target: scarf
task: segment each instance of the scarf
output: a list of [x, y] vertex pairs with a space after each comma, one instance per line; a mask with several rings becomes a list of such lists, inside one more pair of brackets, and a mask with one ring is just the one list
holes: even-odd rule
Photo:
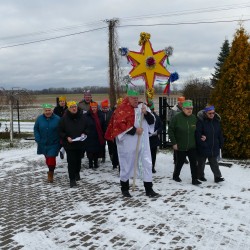
[[95, 113], [92, 112], [92, 110], [90, 110], [91, 117], [94, 119], [95, 124], [98, 135], [98, 139], [100, 144], [101, 145], [105, 144], [105, 141], [103, 136], [103, 132], [97, 112]]

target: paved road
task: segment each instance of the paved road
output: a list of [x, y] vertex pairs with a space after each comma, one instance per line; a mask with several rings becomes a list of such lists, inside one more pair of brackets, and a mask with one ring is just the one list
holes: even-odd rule
[[[143, 186], [139, 182], [132, 199], [120, 197], [118, 173], [112, 170], [109, 161], [95, 171], [87, 168], [84, 159], [81, 174], [82, 178], [76, 189], [70, 189], [67, 174], [66, 162], [58, 160], [54, 184], [48, 184], [46, 180], [46, 170], [43, 159], [35, 155], [34, 149], [24, 149], [22, 154], [17, 154], [10, 159], [6, 159], [4, 153], [0, 159], [2, 163], [0, 177], [0, 198], [1, 202], [0, 213], [0, 249], [5, 250], [22, 249], [21, 238], [37, 240], [37, 249], [183, 249], [187, 250], [196, 249], [231, 249], [250, 250], [249, 231], [250, 220], [248, 215], [250, 205], [249, 186], [244, 191], [241, 187], [241, 193], [227, 192], [221, 196], [221, 190], [219, 185], [209, 183], [198, 189], [187, 183], [177, 184], [171, 180], [170, 175], [164, 176], [160, 173], [169, 171], [161, 168], [154, 177], [155, 186], [163, 195], [157, 199], [150, 199], [145, 196]], [[214, 216], [218, 211], [220, 215]]]

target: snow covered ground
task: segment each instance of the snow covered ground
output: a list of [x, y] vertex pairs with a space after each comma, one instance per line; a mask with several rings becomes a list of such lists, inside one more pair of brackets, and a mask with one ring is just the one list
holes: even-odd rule
[[214, 183], [212, 174], [208, 165], [206, 169], [206, 176], [208, 181], [199, 186], [192, 186], [189, 165], [184, 165], [181, 175], [182, 183], [177, 183], [172, 180], [173, 165], [172, 154], [168, 152], [161, 152], [157, 155], [156, 174], [154, 174], [154, 189], [161, 194], [161, 197], [152, 199], [145, 196], [142, 180], [137, 180], [136, 189], [132, 194], [133, 198], [123, 198], [120, 192], [118, 172], [113, 170], [109, 159], [96, 170], [87, 169], [87, 159], [83, 159], [80, 182], [79, 180], [77, 189], [69, 189], [66, 160], [57, 159], [57, 165], [54, 184], [49, 184], [46, 180], [47, 170], [44, 164], [43, 156], [36, 155], [36, 144], [32, 141], [20, 142], [21, 149], [12, 149], [0, 151], [0, 198], [1, 202], [0, 215], [0, 249], [23, 249], [27, 250], [64, 249], [182, 249], [189, 250], [193, 249], [212, 250], [231, 249], [250, 250], [250, 219], [249, 215], [250, 201], [250, 168], [245, 165], [233, 164], [231, 168], [220, 167], [225, 181], [219, 184]]

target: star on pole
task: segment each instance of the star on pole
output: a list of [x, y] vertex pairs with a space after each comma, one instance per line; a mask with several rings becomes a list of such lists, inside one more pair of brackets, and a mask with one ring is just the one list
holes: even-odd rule
[[158, 76], [164, 77], [168, 77], [170, 76], [170, 72], [163, 66], [163, 64], [167, 56], [165, 52], [163, 50], [155, 52], [153, 51], [152, 46], [149, 40], [144, 43], [143, 44], [140, 52], [129, 51], [128, 55], [127, 56], [130, 61], [131, 61], [133, 68], [129, 73], [131, 77], [132, 78], [143, 77], [146, 84], [146, 88], [150, 88], [149, 89], [153, 88], [155, 79]]

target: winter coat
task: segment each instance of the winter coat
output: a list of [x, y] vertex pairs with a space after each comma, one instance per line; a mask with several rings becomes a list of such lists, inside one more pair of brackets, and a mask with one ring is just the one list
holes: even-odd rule
[[67, 106], [63, 107], [58, 105], [58, 106], [55, 107], [53, 113], [59, 116], [60, 117], [62, 117], [67, 109]]
[[[90, 109], [90, 105], [91, 104], [87, 103], [84, 99], [78, 103], [78, 108], [84, 113], [85, 113]], [[92, 103], [92, 100], [91, 101]]]
[[159, 116], [154, 112], [152, 112], [155, 117], [156, 121], [155, 119], [154, 133], [153, 134], [149, 134], [150, 148], [154, 148], [160, 145], [160, 141], [159, 136], [161, 134], [163, 126], [163, 124]]
[[37, 154], [42, 154], [48, 157], [56, 157], [58, 154], [60, 147], [60, 139], [58, 131], [58, 127], [60, 119], [61, 118], [54, 114], [49, 118], [48, 118], [43, 114], [36, 119], [34, 127], [34, 132], [35, 140], [37, 143]]
[[104, 133], [105, 133], [109, 122], [113, 113], [114, 112], [110, 110], [107, 112], [103, 112], [102, 110], [102, 112], [104, 119], [104, 124], [105, 122], [104, 127]]
[[168, 132], [171, 142], [173, 145], [177, 144], [179, 152], [180, 151], [186, 151], [190, 149], [196, 148], [195, 137], [195, 133], [196, 123], [197, 119], [196, 119], [195, 115], [186, 116], [183, 111], [174, 116], [169, 125]]
[[[198, 154], [205, 157], [217, 157], [219, 154], [220, 149], [223, 147], [223, 143], [224, 141], [220, 123], [220, 116], [216, 113], [213, 119], [209, 119], [203, 111], [199, 111], [197, 115], [198, 119], [196, 126], [195, 136], [196, 140]], [[206, 136], [206, 140], [202, 142], [201, 138], [202, 134]]]
[[[86, 147], [86, 151], [92, 153], [97, 153], [102, 151], [103, 149], [103, 145], [100, 144], [98, 137], [98, 135], [95, 122], [91, 115], [91, 113], [89, 110], [88, 112], [84, 114], [84, 116], [87, 122], [89, 131], [86, 141], [87, 146]], [[105, 123], [104, 118], [102, 112], [99, 110], [97, 112], [100, 122], [102, 129], [102, 133], [104, 138], [104, 136]]]
[[69, 137], [73, 139], [79, 137], [83, 134], [87, 134], [88, 137], [88, 129], [86, 120], [84, 116], [80, 110], [78, 110], [76, 114], [72, 114], [69, 110], [67, 110], [64, 115], [61, 119], [59, 125], [59, 131], [60, 137], [62, 141], [63, 147], [67, 150], [84, 149], [85, 144], [86, 140], [84, 141], [77, 141], [70, 143], [68, 142], [67, 138]]

